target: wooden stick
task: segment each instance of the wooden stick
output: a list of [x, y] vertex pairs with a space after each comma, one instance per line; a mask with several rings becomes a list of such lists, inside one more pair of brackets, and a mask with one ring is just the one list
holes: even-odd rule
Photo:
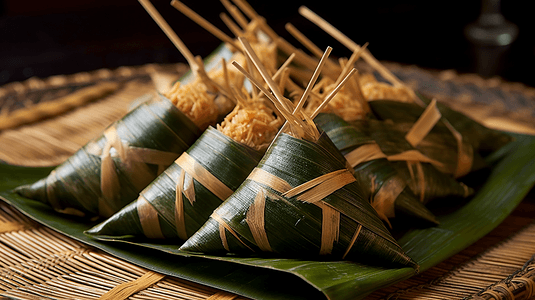
[[[295, 56], [295, 55], [293, 52], [286, 60], [278, 69], [272, 77], [273, 81], [277, 80], [285, 70], [289, 72], [288, 67], [289, 65], [293, 60]], [[267, 83], [265, 86], [266, 90], [268, 87]], [[283, 89], [282, 87], [278, 88], [282, 91]]]
[[256, 12], [246, 1], [242, 0], [233, 0], [233, 1], [251, 20], [256, 21], [261, 30], [273, 40], [273, 41], [278, 38], [278, 36], [272, 28], [268, 26], [265, 19], [258, 14]]
[[285, 26], [286, 30], [298, 41], [306, 47], [311, 53], [317, 57], [322, 57], [323, 53], [319, 47], [318, 47], [294, 26], [290, 23], [286, 23]]
[[[248, 78], [251, 82], [255, 86], [264, 93], [273, 104], [277, 110], [286, 120], [286, 122], [291, 122], [294, 126], [291, 128], [301, 128], [300, 123], [302, 122], [293, 116], [291, 110], [286, 109], [286, 107], [263, 86], [263, 84], [256, 79], [241, 66], [237, 63], [239, 62], [233, 61], [233, 65]], [[275, 135], [278, 136], [282, 129]], [[275, 136], [271, 143], [275, 140]]]
[[[327, 47], [326, 51], [323, 54], [306, 88], [297, 104], [292, 113], [292, 115], [297, 116], [304, 104], [313, 86], [316, 82], [323, 67], [327, 58], [332, 51], [332, 47]], [[285, 122], [277, 134], [274, 139], [275, 139], [279, 136], [280, 132], [283, 132], [286, 128], [289, 122]]]
[[[228, 71], [226, 60], [223, 57], [221, 60], [222, 69], [224, 78], [225, 88], [231, 95], [233, 95], [232, 92]], [[227, 96], [227, 98], [228, 98], [236, 104], [237, 100], [232, 97]]]
[[288, 68], [289, 64], [292, 62], [295, 57], [295, 53], [292, 53], [286, 60], [279, 68], [277, 71], [273, 76], [273, 80], [277, 80], [277, 79], [284, 70]]
[[257, 13], [246, 1], [238, 0], [232, 0], [236, 6], [240, 8], [250, 19], [256, 19], [260, 17]]
[[[333, 26], [306, 7], [302, 5], [299, 9], [299, 13], [306, 18], [328, 33], [345, 46], [352, 51], [355, 51], [361, 48], [360, 46], [351, 40], [345, 35]], [[393, 74], [385, 67], [368, 51], [364, 51], [362, 54], [363, 59], [364, 59], [377, 71], [386, 79], [391, 82], [395, 86], [404, 86], [404, 84]]]
[[[287, 54], [294, 53], [296, 54], [295, 61], [296, 63], [300, 64], [306, 68], [312, 70], [317, 66], [318, 62], [316, 58], [312, 57], [307, 54], [301, 49], [296, 48], [289, 42], [282, 38], [278, 38], [275, 42], [278, 48], [283, 52]], [[328, 64], [324, 71], [327, 76], [332, 77], [336, 77], [339, 71], [339, 68], [333, 69]]]
[[187, 47], [171, 28], [165, 20], [154, 7], [149, 0], [138, 0], [140, 3], [167, 36], [181, 53], [184, 56], [193, 72], [196, 74], [199, 67], [196, 62], [194, 56]]
[[[350, 92], [352, 92], [354, 97], [361, 103], [363, 109], [366, 113], [370, 113], [371, 109], [368, 102], [366, 98], [362, 92], [362, 90], [360, 86], [360, 79], [359, 72], [355, 72], [348, 83], [345, 84], [348, 86]], [[339, 60], [340, 64], [343, 68], [349, 65], [348, 62], [347, 58], [340, 58]]]
[[196, 62], [199, 67], [198, 74], [208, 89], [214, 92], [218, 92], [228, 98], [231, 98], [230, 92], [209, 77], [205, 70], [204, 66], [204, 62], [200, 56], [196, 56], [195, 59]]
[[365, 51], [369, 43], [367, 43], [362, 47], [360, 48], [355, 50], [346, 64], [336, 81], [336, 84], [339, 84], [345, 75], [349, 72], [350, 68], [352, 68], [357, 60], [359, 59], [361, 54]]
[[[308, 49], [312, 54], [318, 58], [322, 58], [323, 53], [319, 47], [318, 47], [309, 39], [294, 26], [290, 23], [287, 23], [285, 27], [289, 33]], [[339, 68], [338, 67], [335, 63], [330, 60], [326, 60], [326, 68], [327, 68], [333, 72], [337, 72]]]
[[277, 99], [281, 104], [287, 111], [291, 112], [292, 110], [288, 104], [285, 100], [285, 98], [269, 74], [252, 48], [248, 41], [245, 38], [241, 37], [238, 39], [244, 48], [247, 55], [249, 56], [259, 72], [270, 88]]
[[280, 102], [274, 97], [272, 93], [271, 93], [265, 88], [261, 82], [260, 82], [255, 78], [241, 66], [238, 62], [234, 61], [232, 63], [240, 72], [244, 74], [246, 78], [250, 80], [253, 85], [254, 85], [262, 92], [276, 105]]
[[241, 50], [241, 48], [236, 44], [232, 38], [227, 35], [215, 26], [199, 15], [181, 2], [177, 0], [172, 0], [171, 5], [202, 27], [211, 33], [222, 41], [229, 44], [236, 49]]
[[325, 51], [322, 56], [306, 88], [300, 99], [293, 112], [294, 115], [303, 107], [304, 103], [308, 97], [310, 91], [316, 82], [326, 61], [332, 50], [332, 47], [329, 46]]
[[236, 21], [241, 27], [244, 31], [247, 28], [248, 22], [244, 15], [242, 14], [241, 13], [237, 7], [231, 4], [229, 0], [220, 0], [221, 2], [230, 14]]
[[336, 86], [320, 105], [313, 113], [310, 118], [313, 119], [318, 115], [329, 102], [337, 93], [343, 86], [348, 79], [357, 71], [353, 68], [345, 78], [341, 81], [339, 85]]
[[228, 15], [224, 13], [220, 13], [220, 17], [225, 24], [232, 32], [235, 36], [236, 37], [243, 36], [244, 32], [243, 31]]
[[279, 84], [279, 89], [282, 91], [284, 91], [286, 87], [286, 83], [289, 81], [290, 69], [286, 67], [284, 68], [280, 68], [280, 70], [282, 70], [280, 77]]

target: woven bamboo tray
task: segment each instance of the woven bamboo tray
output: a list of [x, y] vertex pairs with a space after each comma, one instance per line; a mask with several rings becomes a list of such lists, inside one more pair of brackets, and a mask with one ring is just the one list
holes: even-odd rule
[[[188, 70], [183, 64], [170, 65], [151, 65], [105, 70], [13, 83], [0, 87], [0, 160], [10, 164], [30, 166], [49, 166], [59, 164], [111, 123], [125, 114], [131, 106], [159, 90], [163, 90]], [[175, 299], [245, 299], [240, 296], [180, 279], [162, 275], [136, 266], [68, 238], [32, 221], [5, 203], [0, 202], [0, 297], [19, 299], [100, 299]], [[369, 295], [368, 299], [529, 299], [535, 295], [535, 265], [532, 257], [535, 253], [535, 197], [532, 191], [524, 201], [500, 226], [471, 246], [436, 266], [414, 277]], [[464, 112], [487, 126], [535, 135], [535, 89], [520, 84], [504, 82], [497, 78], [486, 80], [474, 75], [459, 75], [452, 71], [428, 71], [417, 67], [385, 63], [397, 76], [415, 88]]]

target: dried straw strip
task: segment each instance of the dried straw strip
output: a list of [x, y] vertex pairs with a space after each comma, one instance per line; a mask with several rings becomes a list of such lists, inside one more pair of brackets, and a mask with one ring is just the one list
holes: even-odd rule
[[236, 298], [238, 296], [226, 292], [220, 291], [206, 299], [209, 300], [232, 300]]
[[430, 158], [425, 155], [417, 150], [410, 150], [398, 153], [398, 154], [387, 155], [383, 153], [380, 147], [375, 142], [371, 142], [371, 143], [359, 146], [359, 147], [346, 154], [345, 157], [348, 162], [353, 168], [362, 163], [377, 159], [385, 158], [391, 161], [404, 161], [417, 162], [430, 163], [438, 169], [443, 171], [445, 168], [444, 164], [436, 160]]
[[162, 279], [165, 275], [157, 273], [152, 271], [149, 271], [143, 275], [135, 280], [130, 282], [124, 283], [116, 286], [112, 289], [107, 292], [98, 299], [103, 300], [109, 300], [114, 299], [121, 300], [126, 299], [133, 294], [145, 289], [154, 284]]
[[265, 252], [271, 252], [272, 250], [265, 229], [265, 221], [264, 217], [265, 213], [265, 204], [266, 198], [263, 190], [261, 189], [256, 196], [253, 203], [249, 208], [247, 212], [246, 221], [250, 229], [256, 244], [257, 244], [260, 249]]
[[[252, 252], [256, 252], [251, 248], [239, 238], [238, 234], [227, 224], [223, 218], [214, 212], [210, 217], [217, 222], [220, 226], [220, 233], [222, 230], [221, 236], [223, 243], [226, 244], [226, 239], [222, 239], [225, 237], [225, 230], [229, 231], [238, 241], [246, 247]], [[228, 246], [226, 246], [225, 249], [228, 249]]]
[[[176, 186], [175, 199], [175, 219], [177, 234], [182, 240], [186, 240], [188, 237], [186, 230], [185, 221], [183, 191], [184, 193], [184, 185], [186, 172], [182, 169], [178, 178]], [[191, 200], [188, 201], [192, 203]]]
[[188, 174], [204, 186], [220, 199], [223, 201], [231, 195], [233, 191], [212, 174], [186, 152], [185, 152], [174, 162], [181, 167]]
[[379, 146], [379, 145], [374, 142], [372, 143], [363, 145], [357, 148], [345, 155], [345, 157], [349, 164], [354, 168], [361, 163], [373, 160], [382, 158], [386, 158], [386, 155], [382, 151]]
[[158, 215], [158, 211], [150, 204], [146, 198], [140, 195], [136, 202], [137, 211], [139, 216], [139, 220], [143, 230], [144, 235], [149, 238], [156, 239], [161, 239], [165, 238], [161, 230]]
[[441, 114], [437, 107], [436, 100], [434, 98], [426, 108], [422, 114], [410, 129], [405, 136], [405, 138], [409, 143], [412, 147], [416, 147], [427, 135], [440, 119], [441, 118]]
[[379, 215], [382, 220], [383, 220], [392, 228], [390, 223], [388, 219], [395, 217], [395, 201], [404, 189], [406, 187], [406, 183], [398, 177], [393, 177], [384, 183], [374, 196], [371, 204]]
[[1, 221], [0, 219], [0, 234], [2, 233], [14, 231], [17, 231], [25, 229], [26, 226], [17, 222], [9, 222]]
[[406, 161], [424, 163], [429, 163], [431, 164], [440, 171], [445, 170], [445, 167], [446, 168], [444, 164], [436, 160], [430, 158], [425, 155], [419, 151], [417, 150], [409, 150], [396, 154], [390, 155], [386, 157], [389, 161]]
[[320, 249], [319, 254], [322, 255], [326, 255], [331, 254], [335, 242], [337, 242], [339, 238], [341, 213], [337, 210], [329, 205], [322, 202], [316, 203], [322, 210], [322, 228]]

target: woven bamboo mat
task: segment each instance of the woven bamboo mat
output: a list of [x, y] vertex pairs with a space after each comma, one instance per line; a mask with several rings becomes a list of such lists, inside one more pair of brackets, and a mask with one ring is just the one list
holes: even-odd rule
[[[11, 164], [34, 166], [48, 166], [60, 163], [111, 123], [122, 116], [136, 103], [165, 88], [186, 72], [185, 65], [153, 65], [107, 70], [41, 79], [33, 79], [0, 87], [0, 159]], [[28, 219], [4, 203], [0, 203], [0, 296], [18, 299], [97, 299], [105, 294], [113, 299], [124, 299], [129, 294], [131, 299], [243, 299], [242, 297], [176, 278], [161, 275], [118, 259], [61, 235]], [[535, 294], [535, 264], [530, 264], [535, 253], [535, 198], [533, 191], [526, 199], [499, 227], [471, 246], [438, 265], [414, 277], [372, 294], [368, 299], [528, 299]], [[422, 70], [416, 67], [386, 64], [395, 74], [422, 92], [461, 110], [490, 127], [510, 129], [523, 133], [535, 134], [535, 89], [494, 79], [484, 80], [476, 76], [462, 76], [450, 71], [438, 72]]]

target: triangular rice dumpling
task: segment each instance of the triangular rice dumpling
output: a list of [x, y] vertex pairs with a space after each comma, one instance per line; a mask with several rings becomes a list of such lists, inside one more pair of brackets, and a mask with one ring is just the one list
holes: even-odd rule
[[233, 193], [259, 162], [268, 144], [274, 137], [281, 122], [266, 108], [260, 105], [246, 109], [238, 105], [217, 128], [209, 127], [194, 144], [157, 178], [141, 192], [137, 200], [133, 202], [100, 224], [85, 233], [99, 239], [161, 238], [185, 240], [200, 228], [218, 206]]
[[[472, 145], [466, 139], [462, 139], [460, 144], [453, 134], [448, 130], [441, 130], [440, 126], [437, 130], [432, 130], [426, 134], [424, 138], [414, 147], [423, 154], [430, 158], [441, 162], [443, 166], [440, 171], [444, 173], [451, 174], [457, 178], [464, 176], [471, 172], [486, 168], [487, 164], [479, 152], [474, 152]], [[409, 133], [415, 123], [392, 123], [392, 128], [405, 136]]]
[[102, 236], [118, 238], [124, 237], [173, 238], [187, 239], [206, 221], [213, 210], [223, 202], [242, 182], [256, 165], [262, 156], [263, 151], [253, 149], [238, 143], [224, 135], [213, 127], [209, 127], [189, 149], [157, 178], [141, 192], [137, 200], [133, 202], [111, 217], [86, 233], [95, 237]]
[[364, 197], [369, 199], [372, 205], [377, 211], [382, 220], [388, 223], [388, 218], [394, 218], [397, 212], [428, 221], [432, 223], [438, 223], [435, 216], [420, 202], [407, 185], [405, 181], [380, 150], [376, 142], [369, 136], [336, 115], [322, 113], [315, 118], [315, 122], [322, 128], [345, 157], [353, 168], [354, 174], [363, 187]]
[[[171, 89], [150, 102], [139, 105], [122, 119], [109, 126], [102, 135], [91, 141], [65, 162], [52, 171], [49, 176], [31, 185], [19, 187], [15, 190], [25, 197], [48, 203], [58, 212], [88, 217], [98, 216], [107, 218], [137, 198], [139, 193], [188, 148], [189, 148], [208, 126], [214, 125], [220, 117], [228, 112], [231, 100], [227, 99], [232, 91], [226, 89], [232, 85], [239, 87], [243, 84], [243, 75], [228, 71], [225, 77], [220, 75], [220, 69], [215, 68], [206, 73], [201, 57], [196, 57], [192, 75], [187, 83], [175, 82]], [[226, 63], [223, 59], [222, 69], [226, 69]]]
[[355, 121], [350, 123], [358, 129], [374, 139], [393, 167], [397, 170], [399, 175], [403, 178], [414, 194], [425, 204], [434, 199], [448, 197], [456, 197], [465, 198], [473, 194], [473, 189], [469, 188], [464, 183], [457, 181], [452, 175], [443, 173], [438, 169], [443, 168], [442, 163], [422, 155], [411, 146], [402, 132], [395, 130], [394, 126], [389, 122], [369, 119], [371, 120]]
[[[213, 254], [230, 253], [274, 253], [279, 256], [304, 258], [309, 257], [325, 257], [337, 259], [353, 259], [369, 262], [373, 260], [382, 263], [418, 267], [414, 261], [406, 255], [388, 231], [369, 202], [363, 197], [361, 188], [351, 170], [347, 169], [347, 161], [324, 132], [320, 132], [312, 120], [330, 100], [356, 70], [352, 69], [311, 115], [304, 113], [302, 109], [306, 97], [302, 96], [295, 106], [284, 97], [277, 84], [273, 82], [249, 44], [245, 39], [239, 39], [273, 94], [266, 90], [260, 82], [252, 81], [274, 104], [287, 121], [258, 165], [234, 193], [214, 211], [207, 222], [178, 249]], [[328, 47], [313, 74], [319, 74], [325, 58], [330, 51]], [[317, 77], [313, 75], [308, 85], [312, 85]]]
[[327, 255], [332, 258], [363, 261], [367, 259], [416, 267], [415, 263], [403, 251], [385, 227], [373, 208], [364, 197], [359, 184], [351, 171], [346, 168], [346, 161], [325, 133], [315, 142], [282, 133], [276, 140], [258, 165], [243, 184], [213, 213], [205, 225], [182, 245], [180, 250], [215, 254], [228, 253], [249, 253], [268, 252], [287, 257], [315, 257]]
[[[282, 121], [272, 109], [266, 106], [265, 98], [260, 94], [247, 92], [243, 85], [243, 75], [241, 75], [242, 81], [233, 83], [228, 81], [223, 84], [237, 105], [216, 128], [209, 127], [196, 143], [183, 154], [144, 190], [140, 194], [138, 199], [102, 223], [85, 232], [90, 236], [102, 239], [117, 239], [148, 238], [155, 239], [172, 238], [186, 240], [206, 221], [214, 209], [218, 207], [245, 179], [258, 162], [278, 131]], [[219, 77], [226, 78], [230, 77], [227, 69], [224, 67]], [[243, 69], [237, 61], [231, 62]], [[273, 77], [281, 76], [278, 71]], [[233, 67], [235, 73], [238, 69]]]
[[[437, 106], [444, 120], [447, 120], [456, 131], [460, 133], [462, 139], [472, 145], [474, 152], [478, 153], [484, 157], [490, 153], [497, 150], [512, 140], [511, 136], [499, 131], [488, 128], [482, 125], [463, 114], [452, 109], [438, 101]], [[377, 100], [368, 102], [375, 116], [382, 120], [391, 120], [395, 123], [414, 123], [420, 116], [425, 108], [413, 103], [404, 103], [396, 101], [386, 100]], [[433, 130], [449, 133], [450, 131], [443, 122], [438, 122]], [[427, 104], [430, 100], [420, 95], [420, 98]]]
[[111, 125], [98, 137], [90, 141], [63, 163], [58, 166], [46, 177], [32, 184], [19, 187], [15, 191], [28, 198], [47, 203], [60, 212], [90, 217], [97, 216], [108, 217], [136, 198], [139, 192], [167, 167], [200, 136], [201, 132], [197, 126], [167, 99], [161, 95], [138, 106], [124, 117]]

